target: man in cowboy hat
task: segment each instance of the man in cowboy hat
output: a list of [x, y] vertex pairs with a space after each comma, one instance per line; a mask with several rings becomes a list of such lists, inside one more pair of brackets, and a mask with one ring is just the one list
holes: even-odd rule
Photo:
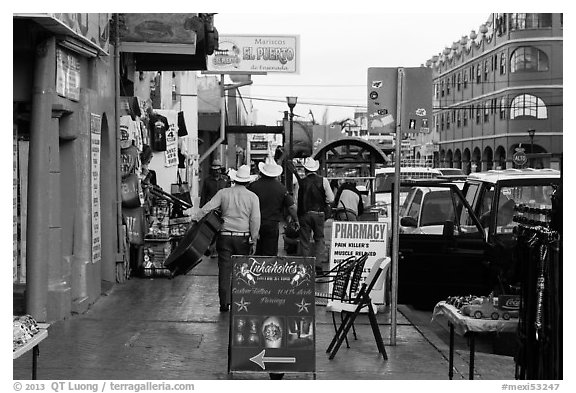
[[258, 167], [261, 175], [259, 179], [249, 185], [249, 189], [255, 193], [258, 197], [260, 202], [261, 222], [258, 244], [256, 251], [256, 255], [271, 256], [277, 256], [278, 252], [279, 227], [279, 223], [283, 218], [283, 208], [286, 207], [293, 221], [299, 226], [296, 206], [293, 198], [288, 192], [285, 186], [277, 178], [283, 173], [283, 167], [279, 165], [269, 156], [265, 162], [259, 162]]
[[216, 249], [218, 253], [218, 260], [219, 276], [218, 289], [220, 304], [220, 312], [228, 312], [231, 301], [230, 289], [232, 273], [232, 255], [249, 255], [254, 253], [255, 243], [258, 238], [260, 226], [260, 203], [257, 195], [245, 187], [251, 180], [249, 165], [243, 165], [236, 172], [232, 173], [232, 179], [236, 186], [221, 189], [192, 217], [192, 221], [198, 221], [211, 210], [219, 208], [222, 213], [223, 223], [216, 239]]
[[227, 176], [222, 174], [222, 165], [220, 160], [214, 160], [211, 166], [209, 175], [204, 181], [201, 194], [200, 206], [202, 206], [212, 198], [216, 193], [219, 190], [230, 186], [230, 182]]
[[[324, 241], [325, 207], [333, 202], [334, 198], [333, 192], [327, 179], [315, 173], [319, 168], [319, 162], [308, 156], [304, 161], [305, 176], [299, 181], [298, 194], [298, 214], [300, 226], [300, 234], [301, 256], [316, 256], [316, 270], [319, 274], [322, 270], [322, 264], [324, 260], [325, 246]], [[314, 255], [311, 255], [310, 237], [313, 232], [314, 242]]]

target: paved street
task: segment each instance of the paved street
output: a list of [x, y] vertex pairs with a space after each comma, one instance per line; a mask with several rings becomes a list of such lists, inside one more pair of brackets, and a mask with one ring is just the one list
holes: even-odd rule
[[[220, 313], [218, 309], [216, 259], [206, 259], [188, 274], [174, 279], [160, 278], [134, 278], [121, 285], [117, 285], [102, 297], [85, 313], [54, 323], [49, 330], [49, 337], [41, 343], [38, 370], [38, 379], [61, 380], [214, 380], [239, 379], [269, 379], [268, 373], [227, 373], [227, 360], [229, 313]], [[392, 380], [446, 380], [448, 371], [448, 345], [445, 337], [439, 336], [431, 329], [429, 321], [419, 321], [424, 315], [401, 305], [399, 309], [396, 346], [390, 346], [389, 312], [378, 313], [377, 317], [389, 358], [385, 361], [379, 356], [367, 317], [362, 315], [357, 320], [358, 341], [354, 341], [350, 334], [350, 349], [343, 345], [334, 360], [329, 360], [325, 351], [334, 333], [331, 318], [323, 306], [317, 306], [316, 319], [317, 340], [316, 345], [316, 374], [287, 374], [284, 379], [353, 380], [387, 379]], [[478, 345], [475, 378], [485, 380], [514, 379], [514, 363], [512, 357], [489, 354], [484, 345]], [[455, 363], [455, 379], [466, 379], [468, 371], [468, 353], [465, 340], [457, 340]], [[13, 379], [31, 379], [31, 351], [13, 362]]]

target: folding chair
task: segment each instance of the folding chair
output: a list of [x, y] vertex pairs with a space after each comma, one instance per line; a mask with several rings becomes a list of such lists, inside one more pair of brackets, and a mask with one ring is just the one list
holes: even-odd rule
[[372, 290], [382, 284], [385, 278], [383, 272], [390, 263], [390, 258], [386, 257], [377, 260], [371, 270], [369, 275], [363, 284], [354, 302], [349, 309], [335, 335], [326, 351], [329, 355], [329, 359], [333, 359], [353, 324], [358, 315], [364, 307], [368, 307], [368, 316], [373, 333], [379, 352], [383, 355], [384, 359], [388, 359], [387, 355], [377, 321], [370, 294]]
[[[335, 314], [339, 312], [342, 324], [344, 315], [347, 312], [353, 312], [356, 306], [353, 303], [357, 294], [360, 284], [365, 263], [368, 257], [368, 253], [365, 253], [364, 255], [357, 259], [352, 267], [349, 281], [348, 288], [343, 291], [340, 288], [335, 294], [333, 290], [331, 299], [328, 302], [326, 306], [326, 311], [332, 313], [332, 319], [335, 332], [337, 332], [337, 327], [335, 318]], [[355, 328], [353, 323], [352, 327], [354, 338], [357, 339]], [[347, 338], [346, 339], [347, 346], [349, 349], [349, 344]]]
[[[332, 290], [329, 297], [327, 305], [327, 311], [330, 311], [330, 304], [333, 302], [344, 301], [347, 297], [347, 293], [352, 272], [354, 271], [357, 261], [354, 257], [350, 257], [336, 265], [325, 277], [327, 280], [321, 283], [332, 283]], [[337, 330], [337, 327], [334, 313], [332, 313], [332, 318], [335, 331]], [[345, 337], [348, 348], [349, 344], [347, 339]]]

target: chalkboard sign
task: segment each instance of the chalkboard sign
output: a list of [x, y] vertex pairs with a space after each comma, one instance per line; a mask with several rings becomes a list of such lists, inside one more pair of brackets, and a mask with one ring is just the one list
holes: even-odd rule
[[230, 319], [229, 352], [228, 366], [229, 372], [242, 371], [274, 373], [295, 372], [315, 372], [315, 277], [314, 258], [297, 257], [233, 256], [232, 301]]

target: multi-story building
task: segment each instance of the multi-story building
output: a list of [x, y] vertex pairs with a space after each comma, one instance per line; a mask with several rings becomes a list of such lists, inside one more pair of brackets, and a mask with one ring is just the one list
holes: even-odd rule
[[474, 30], [428, 61], [426, 65], [432, 68], [434, 88], [433, 97], [433, 130], [430, 134], [418, 136], [415, 147], [416, 157], [433, 156], [438, 166], [462, 168], [466, 173], [486, 170], [511, 168], [517, 165], [513, 160], [514, 154], [523, 148], [528, 160], [526, 166], [538, 168], [547, 167], [560, 169], [562, 160], [563, 111], [563, 15], [548, 13], [494, 13], [479, 29], [479, 35]]

